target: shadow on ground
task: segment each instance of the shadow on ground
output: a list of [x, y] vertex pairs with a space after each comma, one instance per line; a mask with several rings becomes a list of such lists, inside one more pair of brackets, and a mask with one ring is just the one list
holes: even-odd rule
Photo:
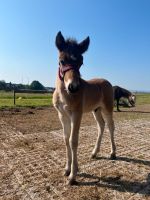
[[[146, 180], [143, 182], [133, 181], [125, 180], [121, 180], [122, 176], [111, 177], [111, 176], [106, 177], [102, 176], [102, 177], [97, 176], [86, 173], [82, 173], [77, 176], [82, 177], [89, 180], [90, 181], [82, 182], [81, 182], [76, 183], [80, 186], [90, 186], [105, 187], [109, 188], [113, 190], [116, 190], [120, 192], [125, 192], [136, 193], [148, 196], [150, 196], [150, 173], [148, 173]], [[150, 161], [137, 159], [130, 158], [124, 157], [117, 157], [116, 161], [117, 160], [120, 161], [131, 162], [145, 165], [150, 166]], [[97, 159], [108, 159], [110, 158], [101, 157], [95, 158]]]
[[146, 114], [150, 114], [150, 112], [148, 111], [142, 111], [138, 110], [140, 111], [128, 110], [122, 110], [118, 111], [114, 110], [115, 113], [119, 112], [126, 113], [135, 113], [139, 114], [137, 113]]

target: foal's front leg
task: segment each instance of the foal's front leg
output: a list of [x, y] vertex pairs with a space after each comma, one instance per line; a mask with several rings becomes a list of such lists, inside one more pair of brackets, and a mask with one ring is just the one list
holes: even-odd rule
[[71, 133], [69, 141], [72, 155], [71, 172], [69, 176], [69, 180], [68, 184], [72, 185], [75, 184], [76, 175], [78, 170], [77, 152], [78, 142], [79, 130], [81, 121], [82, 113], [80, 112], [74, 112], [73, 114], [72, 112], [71, 121]]
[[65, 174], [63, 175], [68, 176], [69, 176], [69, 175], [71, 171], [71, 166], [72, 158], [70, 146], [69, 141], [71, 130], [71, 121], [69, 117], [69, 116], [64, 113], [60, 113], [59, 111], [59, 118], [61, 122], [63, 128], [64, 138], [66, 146], [66, 161]]

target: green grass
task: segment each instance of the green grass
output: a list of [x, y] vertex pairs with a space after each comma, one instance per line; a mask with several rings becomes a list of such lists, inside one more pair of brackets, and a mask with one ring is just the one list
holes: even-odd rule
[[[34, 107], [43, 106], [48, 106], [52, 104], [52, 94], [39, 94], [17, 93], [16, 96], [16, 106], [36, 106]], [[5, 107], [12, 107], [14, 106], [13, 101], [13, 92], [8, 92], [0, 91], [0, 108]], [[137, 93], [136, 96], [136, 105], [149, 104], [150, 104], [150, 93]]]
[[150, 93], [137, 93], [136, 96], [136, 101], [137, 105], [148, 104], [150, 104]]
[[[35, 94], [29, 93], [31, 94], [25, 93], [17, 93], [16, 96], [16, 106], [22, 107], [31, 106], [37, 107], [42, 106], [48, 106], [52, 104], [52, 94]], [[5, 107], [14, 107], [14, 105], [13, 92], [7, 92], [1, 91], [0, 94], [0, 108]]]

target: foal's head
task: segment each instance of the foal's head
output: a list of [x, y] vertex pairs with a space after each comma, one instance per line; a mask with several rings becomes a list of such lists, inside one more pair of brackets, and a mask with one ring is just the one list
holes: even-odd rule
[[64, 82], [65, 86], [66, 89], [69, 94], [72, 93], [74, 93], [78, 91], [80, 84], [80, 74], [79, 70], [81, 66], [83, 63], [83, 57], [82, 55], [88, 48], [90, 40], [89, 37], [88, 37], [80, 43], [77, 43], [77, 41], [69, 38], [65, 40], [61, 32], [58, 32], [57, 36], [56, 37], [56, 47], [58, 48], [59, 52], [59, 76], [60, 80]]

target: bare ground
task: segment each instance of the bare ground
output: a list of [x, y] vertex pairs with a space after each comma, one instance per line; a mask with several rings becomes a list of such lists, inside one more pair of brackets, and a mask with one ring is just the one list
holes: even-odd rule
[[87, 114], [83, 116], [82, 125], [80, 131], [79, 147], [78, 151], [79, 165], [79, 173], [77, 177], [78, 185], [70, 187], [65, 184], [67, 180], [63, 175], [65, 163], [65, 147], [60, 123], [58, 119], [56, 111], [52, 107], [46, 108], [35, 108], [37, 109], [27, 108], [5, 109], [0, 111], [0, 200], [39, 200], [58, 199], [71, 200], [75, 199], [84, 200], [100, 200], [98, 199], [115, 200], [137, 200], [150, 199], [150, 105], [143, 105], [135, 108], [125, 109], [122, 113], [114, 112], [115, 125], [116, 125], [115, 135], [117, 147], [117, 160], [113, 161], [109, 159], [110, 151], [110, 143], [108, 129], [106, 128], [102, 144], [101, 152], [96, 159], [90, 159], [91, 153], [95, 143], [97, 132], [96, 125], [91, 114]]

